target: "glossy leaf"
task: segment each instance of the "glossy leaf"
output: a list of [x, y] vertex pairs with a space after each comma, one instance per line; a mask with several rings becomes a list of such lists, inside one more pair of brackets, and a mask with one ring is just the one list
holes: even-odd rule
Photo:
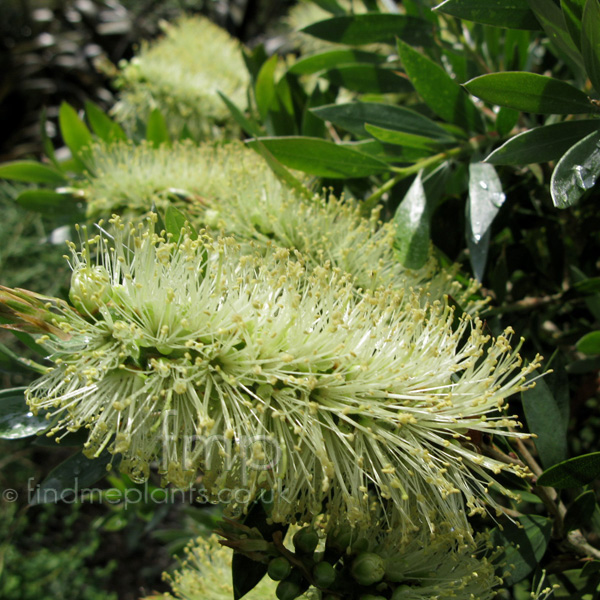
[[517, 125], [519, 117], [519, 111], [506, 107], [501, 107], [496, 116], [496, 132], [502, 137], [508, 135], [513, 128]]
[[83, 156], [85, 149], [90, 147], [93, 141], [92, 135], [86, 125], [79, 117], [75, 109], [64, 101], [59, 108], [59, 127], [64, 141], [70, 150], [75, 161], [79, 163], [82, 167], [85, 167], [85, 157]]
[[258, 73], [255, 89], [255, 97], [258, 110], [262, 120], [265, 120], [271, 107], [277, 100], [277, 93], [274, 80], [278, 59], [277, 55], [273, 55], [270, 59], [265, 62]]
[[396, 130], [441, 140], [452, 140], [447, 131], [430, 119], [412, 110], [403, 107], [371, 102], [355, 102], [344, 104], [333, 104], [313, 109], [311, 112], [320, 118], [355, 134], [361, 136], [369, 134], [364, 127], [365, 123], [378, 127]]
[[159, 109], [154, 109], [149, 116], [146, 126], [146, 139], [156, 148], [163, 144], [170, 145], [171, 142], [166, 121]]
[[249, 558], [242, 554], [234, 552], [232, 559], [232, 580], [234, 596], [234, 600], [239, 600], [253, 589], [263, 579], [267, 572], [268, 568], [267, 564], [258, 562]]
[[600, 475], [600, 451], [588, 454], [582, 455], [557, 464], [544, 471], [537, 481], [538, 485], [563, 489], [582, 487], [591, 483]]
[[600, 93], [600, 3], [596, 0], [587, 0], [583, 12], [582, 21], [581, 42], [581, 46], [584, 64], [588, 76], [596, 92]]
[[390, 169], [385, 163], [381, 161], [352, 149], [322, 139], [290, 136], [282, 137], [261, 138], [257, 140], [248, 142], [249, 147], [255, 147], [258, 141], [284, 165], [288, 167], [321, 177], [336, 178], [346, 178], [365, 177], [373, 174], [386, 172]]
[[548, 37], [555, 45], [558, 49], [565, 53], [576, 65], [582, 65], [582, 59], [579, 50], [573, 41], [566, 24], [563, 13], [553, 0], [528, 0], [529, 6], [533, 11]]
[[564, 208], [574, 205], [584, 193], [595, 185], [600, 173], [600, 131], [596, 131], [581, 140], [568, 150], [558, 163], [551, 177], [551, 193], [554, 204], [559, 208]]
[[355, 64], [341, 66], [324, 72], [320, 76], [327, 80], [333, 85], [344, 88], [348, 90], [366, 94], [367, 93], [379, 94], [392, 93], [406, 93], [412, 91], [413, 87], [408, 79], [399, 75], [389, 68], [381, 68], [375, 65], [363, 64]]
[[27, 209], [49, 215], [65, 215], [80, 212], [71, 195], [43, 189], [34, 189], [32, 190], [26, 190], [22, 192], [17, 196], [16, 201], [18, 204]]
[[29, 500], [30, 505], [36, 505], [48, 503], [55, 503], [61, 501], [73, 501], [106, 475], [108, 465], [119, 462], [113, 455], [105, 451], [100, 457], [92, 459], [87, 458], [80, 452], [70, 457], [54, 468], [42, 482], [32, 490]]
[[583, 8], [585, 4], [585, 0], [560, 0], [562, 10], [566, 25], [573, 40], [577, 48], [581, 48], [581, 38], [582, 20]]
[[535, 386], [522, 392], [521, 397], [529, 431], [536, 435], [535, 444], [543, 466], [547, 468], [566, 459], [568, 451], [567, 436], [568, 419], [564, 419], [562, 408], [552, 393], [544, 378], [537, 378]]
[[361, 45], [385, 42], [393, 44], [397, 37], [412, 45], [425, 46], [432, 44], [432, 27], [428, 22], [418, 18], [398, 14], [380, 13], [369, 13], [340, 16], [314, 23], [300, 30], [317, 38], [332, 42], [349, 45]]
[[379, 127], [366, 123], [364, 128], [375, 138], [385, 143], [423, 150], [429, 153], [434, 153], [439, 150], [441, 146], [437, 141], [427, 137]]
[[0, 178], [33, 183], [44, 183], [52, 185], [60, 185], [65, 183], [65, 179], [62, 173], [54, 168], [35, 161], [23, 160], [19, 161], [8, 162], [0, 164]]
[[502, 569], [508, 573], [503, 582], [505, 586], [511, 586], [523, 579], [536, 568], [546, 552], [552, 531], [552, 520], [538, 515], [524, 515], [516, 519], [517, 523], [507, 522], [503, 524], [503, 532], [496, 528], [492, 532], [492, 541], [495, 546], [504, 546], [505, 549], [503, 555], [499, 560], [499, 564], [510, 565], [510, 570]]
[[[475, 240], [471, 234], [467, 233], [466, 237], [469, 254], [469, 260], [474, 276], [477, 281], [482, 282], [485, 271], [491, 236], [490, 230], [487, 230], [479, 240]], [[471, 221], [470, 212], [470, 205], [467, 201], [465, 214], [467, 223]]]
[[527, 72], [504, 72], [482, 75], [469, 81], [464, 86], [469, 92], [487, 102], [516, 109], [521, 111], [542, 114], [576, 114], [593, 112], [593, 107], [585, 93], [565, 82], [554, 78]]
[[396, 227], [396, 233], [395, 244], [400, 262], [408, 269], [417, 269], [422, 267], [429, 257], [430, 233], [430, 213], [428, 209], [426, 193], [423, 185], [421, 172], [419, 173], [413, 182], [397, 209], [393, 220]]
[[333, 50], [324, 52], [301, 58], [288, 69], [288, 73], [307, 75], [349, 64], [380, 64], [386, 62], [386, 56], [380, 54], [353, 49], [344, 49], [342, 50]]
[[500, 208], [506, 199], [500, 180], [493, 166], [485, 163], [478, 162], [469, 164], [469, 224], [473, 240], [478, 242], [489, 229]]
[[102, 140], [106, 142], [111, 142], [117, 140], [127, 141], [127, 137], [124, 131], [120, 125], [114, 121], [100, 109], [97, 105], [89, 101], [85, 101], [85, 111], [87, 119], [94, 133]]
[[26, 402], [24, 394], [26, 388], [14, 388], [4, 390], [0, 392], [0, 439], [16, 439], [28, 437], [45, 430], [49, 428], [50, 422], [45, 418], [45, 414], [34, 416]]
[[433, 112], [443, 119], [468, 131], [476, 131], [483, 132], [484, 128], [483, 121], [477, 108], [459, 84], [439, 65], [420, 53], [409, 45], [399, 40], [398, 45], [398, 51], [404, 67], [415, 89]]
[[494, 26], [514, 29], [539, 30], [540, 26], [535, 16], [526, 3], [521, 0], [446, 0], [435, 8], [435, 10], [463, 19]]
[[600, 331], [594, 331], [585, 335], [579, 339], [576, 345], [577, 350], [582, 353], [591, 355], [596, 354], [600, 354]]
[[579, 140], [600, 128], [600, 122], [596, 120], [586, 119], [587, 120], [562, 122], [535, 128], [523, 132], [513, 137], [491, 153], [484, 161], [496, 165], [522, 165], [534, 163], [540, 163], [557, 160], [571, 147]]

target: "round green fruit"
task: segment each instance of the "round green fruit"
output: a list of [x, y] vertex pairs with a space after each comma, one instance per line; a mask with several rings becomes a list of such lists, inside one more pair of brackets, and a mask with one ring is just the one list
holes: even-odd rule
[[268, 570], [267, 572], [270, 578], [276, 581], [280, 581], [283, 580], [290, 575], [291, 571], [291, 566], [289, 562], [286, 558], [282, 557], [278, 557], [271, 560], [268, 566]]
[[287, 579], [279, 582], [276, 589], [276, 597], [280, 600], [294, 600], [303, 593], [300, 584], [295, 581]]
[[385, 572], [385, 560], [380, 556], [374, 553], [364, 552], [356, 557], [352, 563], [351, 572], [354, 579], [361, 585], [368, 586], [379, 582], [383, 579]]
[[329, 588], [334, 582], [336, 578], [336, 572], [334, 568], [330, 563], [324, 561], [316, 564], [314, 567], [312, 573], [314, 581], [317, 587], [324, 589]]
[[294, 547], [296, 551], [302, 554], [312, 554], [315, 550], [319, 542], [319, 537], [316, 531], [310, 527], [305, 527], [294, 534], [293, 541]]

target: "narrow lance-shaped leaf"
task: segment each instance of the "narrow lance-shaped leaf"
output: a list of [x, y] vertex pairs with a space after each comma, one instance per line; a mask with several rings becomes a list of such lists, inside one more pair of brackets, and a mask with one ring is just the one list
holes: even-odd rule
[[255, 147], [259, 142], [285, 166], [321, 177], [336, 178], [356, 178], [389, 171], [389, 167], [384, 162], [350, 148], [344, 147], [322, 139], [290, 136], [282, 137], [262, 138], [247, 142], [248, 146]]
[[567, 27], [563, 13], [553, 0], [528, 0], [529, 6], [531, 7], [548, 37], [555, 45], [560, 50], [577, 65], [582, 66], [582, 59], [578, 49], [572, 39]]
[[583, 8], [585, 4], [585, 0], [561, 0], [560, 3], [567, 27], [576, 47], [581, 49], [581, 40], [582, 18]]
[[314, 23], [302, 29], [302, 32], [327, 41], [349, 45], [360, 45], [386, 42], [392, 44], [397, 37], [411, 44], [422, 46], [432, 45], [432, 27], [428, 22], [421, 19], [405, 15], [384, 13], [369, 13], [340, 16]]
[[600, 94], [600, 3], [596, 0], [587, 0], [583, 12], [581, 38], [581, 43], [583, 59], [586, 71], [596, 92]]
[[277, 102], [277, 93], [274, 80], [278, 59], [277, 55], [273, 55], [270, 59], [265, 62], [261, 68], [258, 74], [255, 87], [255, 96], [257, 107], [261, 118], [264, 122], [272, 105]]
[[436, 153], [441, 147], [439, 141], [423, 136], [379, 127], [366, 123], [365, 130], [371, 134], [377, 139], [385, 143], [399, 145], [403, 147], [408, 147], [423, 150], [430, 153]]
[[408, 79], [397, 74], [392, 69], [379, 67], [374, 65], [364, 64], [355, 64], [351, 65], [342, 65], [334, 69], [331, 69], [321, 74], [320, 76], [336, 86], [360, 93], [371, 93], [375, 94], [394, 93], [406, 93], [412, 91], [413, 87]]
[[481, 116], [477, 108], [459, 84], [450, 77], [443, 68], [404, 42], [398, 40], [398, 51], [405, 69], [414, 87], [429, 107], [441, 118], [466, 130], [483, 132], [484, 126]]
[[526, 3], [521, 0], [446, 0], [434, 9], [436, 10], [463, 19], [494, 26], [512, 29], [539, 30], [540, 26], [535, 16]]
[[72, 154], [74, 159], [81, 167], [85, 168], [86, 164], [84, 150], [92, 144], [93, 139], [91, 133], [85, 124], [79, 117], [74, 108], [64, 101], [59, 108], [59, 126], [64, 142], [68, 147]]
[[538, 485], [563, 489], [582, 487], [591, 483], [600, 476], [600, 452], [595, 452], [576, 457], [557, 464], [544, 471], [537, 481]]
[[27, 160], [16, 161], [0, 164], [0, 178], [35, 183], [44, 183], [52, 185], [60, 185], [65, 183], [65, 177], [60, 171], [50, 166], [38, 162]]
[[127, 140], [127, 136], [121, 126], [104, 113], [97, 105], [89, 101], [85, 101], [85, 108], [86, 116], [94, 133], [105, 142], [109, 142], [117, 140]]
[[69, 193], [61, 193], [50, 190], [40, 189], [24, 190], [17, 196], [16, 201], [18, 204], [27, 209], [49, 215], [70, 215], [77, 216], [81, 211], [74, 198]]
[[265, 134], [264, 130], [252, 119], [246, 117], [232, 101], [224, 94], [220, 92], [217, 92], [229, 110], [232, 116], [237, 123], [246, 134], [258, 137], [264, 136]]
[[493, 166], [489, 164], [479, 162], [469, 164], [469, 214], [470, 218], [469, 227], [474, 241], [479, 242], [483, 236], [489, 229], [500, 208], [506, 199], [501, 182]]
[[344, 49], [342, 50], [333, 50], [324, 52], [301, 58], [288, 69], [288, 73], [299, 74], [313, 74], [318, 72], [348, 64], [380, 64], [386, 62], [386, 55], [354, 49]]
[[535, 444], [543, 466], [547, 468], [566, 459], [568, 450], [566, 437], [568, 423], [564, 419], [559, 405], [546, 382], [543, 378], [537, 378], [535, 386], [522, 392], [522, 401], [529, 431], [536, 435]]
[[371, 102], [355, 102], [343, 104], [332, 104], [312, 109], [311, 112], [320, 118], [355, 134], [361, 136], [368, 135], [363, 125], [367, 123], [378, 127], [396, 130], [446, 141], [452, 141], [452, 138], [445, 129], [430, 119], [413, 110], [403, 107]]
[[592, 119], [556, 123], [528, 130], [514, 136], [494, 151], [484, 161], [496, 165], [524, 165], [534, 163], [542, 163], [557, 160], [579, 140], [600, 128], [600, 122]]
[[600, 173], [600, 131], [596, 131], [581, 140], [565, 153], [558, 163], [551, 177], [551, 193], [554, 204], [559, 208], [565, 208], [574, 205], [584, 193], [595, 185]]
[[407, 268], [414, 269], [422, 268], [429, 256], [430, 234], [430, 212], [428, 208], [426, 195], [422, 180], [422, 174], [420, 171], [397, 209], [393, 220], [396, 227], [396, 235], [395, 244], [400, 262]]
[[487, 102], [516, 109], [521, 111], [542, 114], [577, 114], [594, 112], [594, 108], [585, 93], [565, 82], [554, 78], [527, 72], [506, 72], [486, 74], [475, 78], [463, 85], [472, 94]]

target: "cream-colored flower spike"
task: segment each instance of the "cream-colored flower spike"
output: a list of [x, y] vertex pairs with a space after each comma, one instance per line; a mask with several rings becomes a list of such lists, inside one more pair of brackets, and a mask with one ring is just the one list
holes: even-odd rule
[[463, 287], [454, 278], [452, 273], [440, 269], [433, 258], [420, 270], [406, 270], [397, 260], [394, 249], [395, 227], [392, 223], [380, 224], [376, 210], [369, 219], [362, 217], [358, 203], [316, 196], [312, 201], [302, 198], [281, 184], [264, 160], [253, 151], [238, 143], [196, 146], [189, 143], [178, 143], [171, 147], [115, 143], [94, 146], [91, 154], [94, 173], [79, 185], [87, 203], [89, 218], [120, 212], [129, 218], [138, 218], [154, 207], [162, 211], [172, 204], [186, 211], [198, 228], [207, 227], [265, 247], [273, 244], [302, 252], [311, 266], [329, 262], [353, 276], [356, 287], [373, 290], [381, 286], [428, 291], [434, 299], [450, 295], [468, 312], [474, 312], [483, 302], [470, 299], [477, 287], [474, 282]]
[[249, 81], [240, 46], [226, 31], [202, 17], [186, 17], [174, 23], [164, 25], [164, 37], [150, 44], [143, 44], [139, 52], [131, 61], [122, 63], [116, 83], [122, 90], [120, 99], [113, 109], [113, 115], [130, 129], [134, 130], [138, 119], [145, 123], [153, 110], [158, 109], [165, 118], [172, 136], [177, 139], [184, 131], [196, 140], [227, 137], [235, 128], [228, 109], [216, 92], [222, 92], [242, 110], [246, 104], [246, 89]]
[[[269, 255], [244, 255], [232, 240], [183, 235], [178, 243], [142, 223], [135, 231], [116, 218], [114, 240], [101, 234], [87, 241], [80, 252], [73, 246], [71, 300], [75, 309], [16, 291], [0, 296], [1, 308], [31, 327], [34, 312], [44, 334], [40, 339], [54, 366], [26, 391], [32, 409], [47, 410], [60, 419], [54, 432], [88, 429], [87, 456], [97, 456], [105, 449], [122, 456], [121, 469], [142, 480], [155, 460], [166, 481], [181, 487], [194, 483], [200, 472], [209, 497], [229, 501], [231, 511], [245, 507], [264, 490], [274, 490], [273, 518], [277, 521], [307, 520], [325, 510], [331, 515], [344, 514], [354, 523], [368, 523], [370, 510], [393, 505], [407, 531], [418, 522], [464, 527], [463, 496], [471, 511], [493, 502], [487, 489], [495, 483], [493, 475], [505, 469], [523, 475], [518, 466], [501, 463], [480, 453], [470, 442], [472, 432], [508, 435], [515, 422], [505, 414], [505, 399], [523, 389], [525, 377], [536, 365], [524, 369], [516, 352], [509, 345], [509, 333], [491, 340], [477, 318], [456, 319], [447, 304], [385, 289], [357, 296], [346, 275], [325, 265], [305, 274], [303, 257], [278, 248]], [[96, 249], [100, 258], [89, 258]]]

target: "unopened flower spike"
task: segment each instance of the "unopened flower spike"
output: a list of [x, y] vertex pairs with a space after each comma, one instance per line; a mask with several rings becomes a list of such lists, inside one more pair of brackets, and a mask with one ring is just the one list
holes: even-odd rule
[[137, 479], [145, 479], [154, 460], [167, 481], [185, 488], [200, 475], [209, 497], [228, 503], [231, 512], [245, 508], [263, 491], [274, 492], [274, 521], [310, 520], [327, 506], [328, 513], [347, 515], [352, 522], [369, 524], [372, 508], [392, 506], [407, 533], [422, 526], [432, 531], [441, 520], [458, 529], [465, 526], [463, 498], [472, 512], [495, 504], [488, 487], [502, 489], [493, 476], [503, 470], [526, 476], [521, 467], [491, 459], [470, 443], [473, 432], [510, 436], [517, 423], [506, 414], [506, 398], [525, 388], [525, 377], [537, 364], [524, 368], [507, 335], [491, 340], [478, 319], [465, 316], [456, 323], [450, 306], [385, 289], [357, 297], [349, 276], [323, 265], [306, 274], [302, 255], [277, 248], [266, 254], [245, 254], [232, 239], [184, 234], [175, 243], [171, 234], [154, 231], [154, 220], [138, 227], [113, 218], [114, 240], [99, 234], [88, 238], [81, 251], [72, 245], [73, 284], [70, 297], [77, 310], [56, 300], [39, 308], [41, 340], [54, 366], [28, 389], [26, 396], [33, 410], [47, 409], [59, 422], [53, 434], [87, 428], [86, 455], [96, 457], [105, 449], [122, 456], [121, 469]]

